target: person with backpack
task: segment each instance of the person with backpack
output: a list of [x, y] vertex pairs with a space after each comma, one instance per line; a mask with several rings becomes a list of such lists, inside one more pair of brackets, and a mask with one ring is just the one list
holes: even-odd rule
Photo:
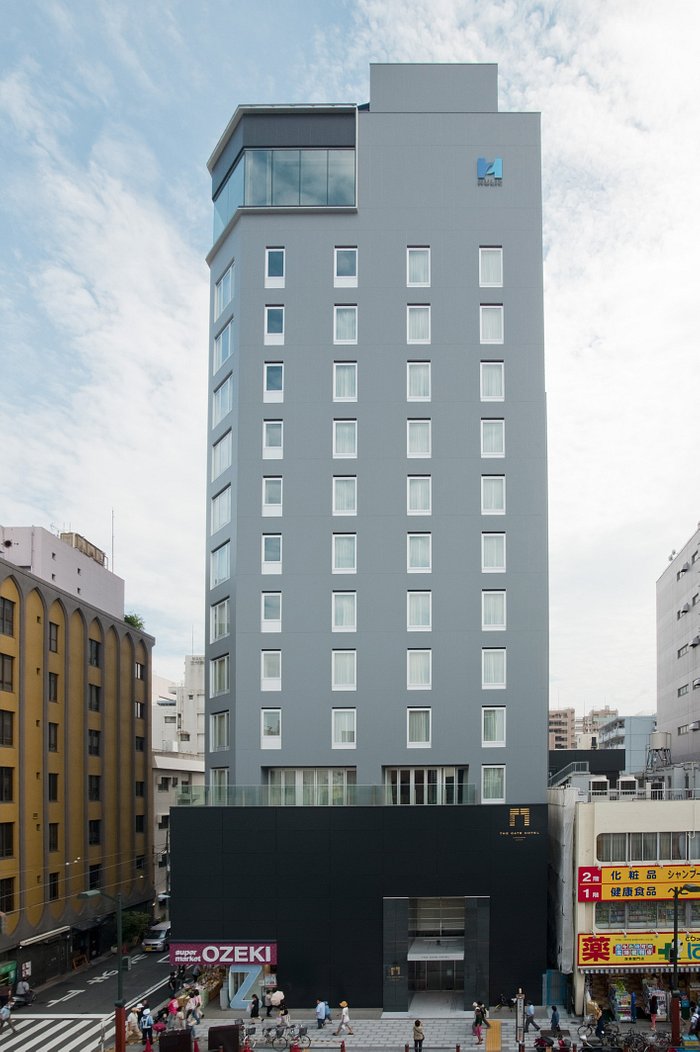
[[153, 1039], [153, 1030], [154, 1022], [148, 1002], [144, 1002], [141, 1016], [139, 1020], [139, 1025], [141, 1030], [142, 1042], [145, 1045], [147, 1041], [152, 1043]]

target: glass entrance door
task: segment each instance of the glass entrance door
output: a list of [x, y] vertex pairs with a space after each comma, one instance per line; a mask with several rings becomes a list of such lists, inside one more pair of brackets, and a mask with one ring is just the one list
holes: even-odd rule
[[408, 965], [409, 992], [426, 991], [447, 991], [462, 990], [464, 980], [463, 961], [410, 961]]

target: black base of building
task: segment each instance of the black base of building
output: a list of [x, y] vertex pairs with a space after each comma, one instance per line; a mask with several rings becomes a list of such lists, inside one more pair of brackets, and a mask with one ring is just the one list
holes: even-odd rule
[[513, 994], [519, 987], [538, 1003], [546, 961], [547, 890], [547, 809], [545, 804], [526, 806], [320, 807], [177, 807], [171, 813], [171, 916], [175, 941], [277, 941], [277, 979], [291, 1006], [314, 1005], [316, 998], [393, 1011], [408, 1011], [412, 992], [409, 985], [410, 909], [417, 900], [440, 899], [464, 900], [463, 994], [466, 1009], [479, 997], [493, 1004], [500, 993]]

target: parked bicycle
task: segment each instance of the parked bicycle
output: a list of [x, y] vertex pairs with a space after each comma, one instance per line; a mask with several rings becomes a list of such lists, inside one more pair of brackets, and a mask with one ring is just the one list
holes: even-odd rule
[[[602, 1031], [602, 1043], [610, 1045], [619, 1045], [620, 1030], [619, 1025], [612, 1021], [608, 1021], [603, 1024]], [[597, 1021], [591, 1017], [587, 1017], [584, 1021], [577, 1029], [578, 1034], [581, 1039], [585, 1041], [588, 1039], [596, 1037]]]
[[251, 1052], [258, 1045], [265, 1045], [279, 1051], [296, 1044], [301, 1048], [310, 1048], [311, 1042], [307, 1027], [295, 1024], [286, 1027], [277, 1025], [267, 1026], [263, 1025], [258, 1033], [255, 1027], [247, 1026], [239, 1020], [238, 1024], [241, 1029], [241, 1037], [240, 1046], [241, 1052]]
[[659, 1030], [654, 1031], [649, 1031], [644, 1035], [646, 1040], [645, 1052], [666, 1052], [672, 1044], [670, 1033]]

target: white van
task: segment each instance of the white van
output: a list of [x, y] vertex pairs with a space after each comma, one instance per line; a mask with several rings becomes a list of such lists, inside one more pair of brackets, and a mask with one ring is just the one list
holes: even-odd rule
[[168, 948], [171, 935], [171, 926], [170, 922], [162, 922], [151, 927], [146, 934], [142, 942], [142, 949], [147, 952], [162, 952]]

